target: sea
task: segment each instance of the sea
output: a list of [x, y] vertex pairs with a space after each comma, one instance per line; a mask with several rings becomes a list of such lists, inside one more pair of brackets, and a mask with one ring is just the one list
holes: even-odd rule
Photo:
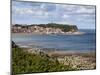
[[29, 35], [25, 35], [21, 34], [19, 35], [15, 33], [12, 33], [12, 39], [15, 43], [21, 47], [27, 47], [31, 48], [29, 47], [33, 48], [35, 47], [47, 49], [49, 50], [50, 49], [54, 50], [53, 49], [57, 50], [72, 51], [95, 51], [96, 49], [96, 34], [95, 29], [81, 29], [78, 31], [83, 32], [84, 32], [84, 34], [74, 35], [63, 35], [59, 34], [58, 36], [58, 34], [42, 35], [35, 35], [31, 34]]

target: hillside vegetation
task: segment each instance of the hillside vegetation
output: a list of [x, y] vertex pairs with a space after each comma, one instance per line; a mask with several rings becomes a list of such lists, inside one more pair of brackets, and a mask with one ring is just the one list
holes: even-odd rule
[[47, 55], [48, 54], [42, 54], [44, 53], [40, 54], [42, 53], [39, 54], [29, 53], [18, 47], [14, 48], [12, 48], [12, 73], [13, 75], [25, 73], [30, 73], [45, 72], [49, 72], [64, 71], [74, 70], [76, 69], [72, 69], [70, 66], [66, 66], [58, 62], [59, 61], [55, 58], [52, 58]]
[[46, 27], [50, 28], [48, 27], [55, 28], [59, 28], [63, 30], [61, 31], [67, 32], [73, 30], [77, 31], [78, 29], [76, 25], [69, 25], [59, 24], [53, 23], [50, 23], [46, 24], [45, 25], [43, 24], [37, 25], [43, 27], [47, 28]]

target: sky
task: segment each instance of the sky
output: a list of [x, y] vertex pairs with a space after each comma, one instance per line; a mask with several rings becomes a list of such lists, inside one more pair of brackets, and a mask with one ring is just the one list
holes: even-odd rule
[[83, 5], [78, 5], [66, 4], [62, 4], [48, 3], [30, 2], [14, 1], [12, 1], [12, 24], [40, 24], [55, 23], [62, 24], [77, 25], [78, 28], [81, 29], [95, 29], [95, 6]]

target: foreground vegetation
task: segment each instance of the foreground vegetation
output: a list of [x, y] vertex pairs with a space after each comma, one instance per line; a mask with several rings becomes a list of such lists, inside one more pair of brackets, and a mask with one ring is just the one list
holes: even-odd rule
[[35, 73], [50, 72], [65, 71], [85, 70], [96, 69], [96, 66], [95, 53], [91, 54], [85, 54], [87, 55], [83, 54], [80, 55], [76, 54], [78, 55], [67, 55], [67, 56], [63, 54], [64, 55], [58, 55], [57, 57], [57, 54], [51, 54], [51, 55], [44, 52], [37, 48], [27, 49], [19, 48], [12, 40], [12, 75], [27, 73]]
[[37, 54], [31, 53], [29, 53], [18, 47], [14, 47], [13, 49], [12, 47], [12, 73], [13, 75], [25, 73], [30, 73], [45, 72], [53, 72], [60, 71], [64, 71], [68, 70], [66, 71], [74, 70], [76, 70], [70, 67], [72, 66], [66, 65], [66, 66], [58, 62], [59, 61], [55, 58], [52, 58], [47, 55], [48, 54], [41, 53]]

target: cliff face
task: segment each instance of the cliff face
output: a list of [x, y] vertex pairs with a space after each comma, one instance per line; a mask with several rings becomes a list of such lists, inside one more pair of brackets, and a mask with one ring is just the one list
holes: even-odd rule
[[78, 29], [76, 25], [72, 25], [74, 26], [70, 26], [69, 31], [76, 32], [74, 31], [78, 31]]
[[48, 23], [50, 24], [46, 24], [32, 25], [28, 25], [24, 26], [26, 25], [22, 26], [24, 25], [19, 25], [17, 24], [12, 26], [12, 33], [22, 33], [20, 32], [24, 33], [22, 32], [26, 33], [30, 33], [37, 32], [42, 33], [46, 34], [44, 33], [48, 34], [53, 33], [51, 34], [63, 33], [70, 32], [74, 32], [78, 31], [78, 29], [76, 25], [64, 25], [60, 24]]

